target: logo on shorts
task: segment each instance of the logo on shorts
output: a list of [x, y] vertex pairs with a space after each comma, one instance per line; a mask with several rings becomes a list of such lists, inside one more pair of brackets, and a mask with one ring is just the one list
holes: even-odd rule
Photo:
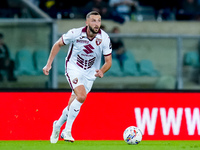
[[78, 78], [75, 78], [75, 80], [74, 78], [72, 82], [75, 84], [79, 83], [78, 82]]

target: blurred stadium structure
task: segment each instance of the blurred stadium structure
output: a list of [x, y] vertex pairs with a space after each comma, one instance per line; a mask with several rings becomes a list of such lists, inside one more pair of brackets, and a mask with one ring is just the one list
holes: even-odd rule
[[[199, 58], [198, 47], [200, 36], [200, 28], [197, 21], [166, 21], [158, 22], [154, 20], [144, 20], [142, 22], [133, 20], [122, 25], [111, 20], [103, 20], [102, 22], [106, 27], [107, 32], [109, 32], [113, 26], [119, 26], [122, 34], [110, 34], [110, 37], [119, 37], [123, 39], [127, 52], [127, 60], [131, 54], [132, 63], [131, 64], [127, 61], [125, 68], [130, 71], [131, 65], [134, 69], [129, 72], [116, 72], [118, 65], [113, 62], [113, 66], [111, 70], [105, 74], [104, 78], [96, 80], [93, 87], [94, 90], [105, 89], [128, 89], [132, 90], [141, 89], [143, 90], [148, 89], [159, 90], [163, 89], [180, 90], [184, 89], [193, 90], [200, 89], [199, 82], [200, 71], [199, 70]], [[16, 62], [16, 74], [18, 78], [18, 82], [9, 82], [5, 80], [0, 83], [0, 89], [26, 88], [38, 88], [43, 89], [47, 88], [54, 89], [70, 89], [64, 75], [64, 55], [67, 55], [68, 46], [63, 47], [59, 53], [62, 53], [55, 59], [51, 73], [49, 77], [43, 75], [41, 71], [42, 67], [47, 59], [50, 49], [53, 44], [61, 35], [70, 29], [76, 27], [84, 26], [85, 20], [83, 19], [52, 19], [40, 9], [28, 1], [24, 0], [18, 0], [19, 4], [22, 4], [33, 14], [34, 18], [4, 18], [0, 19], [0, 32], [4, 33], [5, 37], [5, 41], [11, 51], [11, 56]], [[17, 57], [24, 51], [29, 51], [32, 57], [25, 62]], [[29, 57], [24, 54], [24, 57]]]

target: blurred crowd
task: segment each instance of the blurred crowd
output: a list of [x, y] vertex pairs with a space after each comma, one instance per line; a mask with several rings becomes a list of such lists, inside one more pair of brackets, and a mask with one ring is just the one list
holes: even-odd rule
[[[117, 22], [122, 23], [134, 19], [136, 15], [142, 15], [150, 12], [140, 11], [146, 8], [150, 8], [154, 11], [151, 12], [153, 17], [152, 19], [159, 20], [200, 20], [200, 0], [152, 0], [151, 1], [147, 0], [83, 0], [79, 1], [57, 0], [27, 0], [45, 12], [53, 18], [61, 19], [68, 18], [84, 18], [87, 13], [92, 10], [95, 10], [101, 13], [103, 19], [111, 19]], [[0, 11], [0, 18], [29, 18], [32, 16], [31, 12], [22, 5], [19, 4], [20, 0], [1, 0]]]

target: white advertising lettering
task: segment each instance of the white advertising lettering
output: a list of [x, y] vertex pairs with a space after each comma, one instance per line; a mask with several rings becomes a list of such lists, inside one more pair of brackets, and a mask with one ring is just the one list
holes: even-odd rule
[[165, 135], [169, 135], [171, 130], [172, 130], [173, 135], [179, 135], [180, 133], [181, 125], [185, 123], [185, 122], [181, 121], [183, 120], [183, 116], [185, 115], [187, 130], [187, 134], [190, 135], [194, 135], [195, 133], [196, 128], [198, 132], [198, 135], [200, 135], [200, 115], [199, 108], [194, 108], [192, 111], [191, 108], [178, 108], [176, 109], [171, 107], [168, 109], [167, 109], [163, 107], [159, 108], [155, 107], [151, 109], [151, 114], [149, 108], [143, 108], [143, 112], [141, 109], [141, 108], [136, 107], [134, 110], [135, 114], [136, 122], [137, 125], [141, 130], [143, 134], [146, 134], [145, 132], [145, 128], [147, 128], [147, 133], [149, 135], [154, 135], [156, 131], [156, 129], [158, 122], [158, 115], [160, 115], [160, 119], [162, 127], [162, 134]]

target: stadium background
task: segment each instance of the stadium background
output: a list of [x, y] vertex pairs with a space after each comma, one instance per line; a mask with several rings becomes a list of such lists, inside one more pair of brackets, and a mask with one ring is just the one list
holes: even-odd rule
[[[175, 114], [169, 122], [169, 135], [163, 135], [163, 131], [161, 121], [159, 117], [156, 126], [155, 135], [149, 135], [147, 131], [147, 125], [145, 128], [144, 140], [199, 140], [200, 130], [199, 99], [199, 87], [198, 49], [200, 28], [198, 20], [182, 21], [172, 20], [159, 22], [153, 19], [145, 19], [145, 14], [143, 21], [132, 20], [123, 24], [120, 24], [111, 20], [103, 20], [102, 22], [108, 32], [116, 25], [120, 28], [127, 51], [132, 53], [137, 65], [143, 60], [149, 60], [153, 63], [154, 69], [160, 73], [154, 77], [149, 74], [136, 76], [127, 74], [108, 74], [102, 79], [97, 79], [85, 105], [77, 120], [74, 129], [75, 138], [79, 140], [122, 140], [122, 132], [128, 126], [137, 124], [135, 112], [135, 108], [140, 108], [141, 112], [145, 108], [149, 108], [150, 115], [154, 108], [158, 108], [158, 117], [161, 108], [165, 108], [167, 113], [173, 107]], [[37, 62], [35, 62], [35, 52], [39, 50], [48, 52], [53, 43], [61, 34], [66, 32], [70, 29], [76, 27], [84, 26], [85, 19], [77, 18], [50, 19], [47, 17], [46, 19], [32, 18], [0, 18], [0, 32], [4, 34], [6, 43], [11, 51], [11, 57], [17, 62], [17, 55], [19, 51], [24, 50], [30, 52], [32, 58], [23, 64], [28, 64], [28, 71], [20, 71], [19, 66], [16, 67], [17, 82], [8, 82], [6, 79], [0, 82], [1, 124], [1, 135], [0, 140], [48, 140], [53, 120], [59, 116], [61, 111], [64, 107], [69, 96], [69, 87], [63, 74], [64, 68], [64, 63], [63, 52], [66, 56], [67, 47], [61, 49], [61, 53], [54, 65], [55, 69], [49, 77], [42, 75], [41, 70], [37, 70]], [[183, 108], [183, 115], [178, 136], [173, 133], [177, 126], [177, 118], [178, 108]], [[185, 113], [185, 108], [190, 108], [192, 119], [190, 119], [194, 133], [189, 136], [189, 132], [187, 120]], [[188, 36], [193, 38], [182, 38], [182, 44], [181, 55], [177, 51], [177, 39], [172, 36]], [[180, 73], [183, 84], [181, 88], [177, 87], [177, 78]], [[89, 132], [88, 136], [79, 134], [83, 130]], [[78, 128], [78, 124], [84, 124], [84, 122], [89, 122], [80, 129]], [[181, 71], [178, 65], [178, 58], [181, 58]], [[91, 120], [86, 120], [84, 115], [91, 116]], [[39, 65], [43, 66], [46, 59]], [[86, 128], [89, 123], [92, 128]], [[186, 59], [189, 54], [189, 63]], [[108, 131], [113, 133], [107, 136]], [[190, 52], [196, 55], [193, 57]], [[25, 56], [25, 61], [29, 56]], [[118, 68], [113, 68], [114, 72]], [[0, 73], [7, 75], [3, 71]], [[97, 103], [99, 107], [94, 107]], [[127, 37], [127, 35], [136, 35], [132, 36]], [[36, 129], [30, 130], [30, 127]], [[143, 35], [144, 37], [136, 38]], [[66, 99], [62, 98], [66, 95]], [[41, 136], [41, 132], [45, 133]], [[98, 132], [99, 136], [95, 136]], [[166, 37], [162, 38], [163, 34]], [[18, 130], [20, 126], [22, 129]], [[57, 106], [55, 107], [55, 101]], [[91, 108], [87, 110], [85, 108]]]

